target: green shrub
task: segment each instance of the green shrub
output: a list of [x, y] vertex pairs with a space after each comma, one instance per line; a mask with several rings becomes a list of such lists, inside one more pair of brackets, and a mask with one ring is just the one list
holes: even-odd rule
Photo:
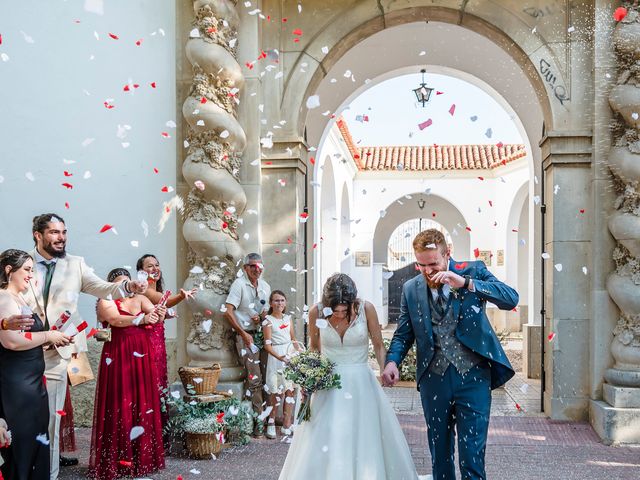
[[[415, 342], [414, 344], [408, 352], [402, 363], [399, 367], [400, 373], [400, 381], [416, 381], [416, 368], [417, 362]], [[369, 346], [369, 358], [376, 358], [371, 343]], [[388, 350], [391, 342], [389, 339], [383, 339], [385, 350]]]

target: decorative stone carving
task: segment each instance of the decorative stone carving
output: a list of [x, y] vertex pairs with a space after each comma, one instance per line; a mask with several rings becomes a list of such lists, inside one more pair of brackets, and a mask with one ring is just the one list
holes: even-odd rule
[[640, 126], [640, 17], [638, 7], [634, 4], [624, 19], [616, 26], [613, 39], [621, 72], [618, 77], [617, 84], [610, 92], [609, 103], [612, 109], [619, 117], [619, 122], [614, 130], [614, 145], [608, 159], [610, 168], [615, 178], [614, 184], [618, 195], [615, 205], [616, 211], [612, 214], [608, 225], [611, 233], [618, 243], [613, 256], [616, 266], [616, 272], [611, 274], [607, 281], [607, 288], [611, 297], [620, 309], [621, 315], [617, 325], [613, 331], [614, 337], [611, 346], [611, 352], [615, 360], [614, 366], [605, 373], [605, 380], [615, 386], [640, 387], [640, 166], [640, 147], [637, 130]]
[[244, 372], [238, 361], [235, 346], [235, 335], [223, 315], [223, 307], [229, 287], [235, 276], [236, 265], [243, 253], [238, 241], [238, 217], [246, 208], [246, 194], [238, 179], [241, 155], [246, 145], [246, 135], [236, 118], [235, 111], [244, 82], [241, 68], [235, 57], [239, 19], [234, 1], [226, 0], [194, 0], [196, 36], [194, 30], [186, 46], [186, 55], [193, 66], [193, 80], [189, 95], [183, 103], [183, 115], [189, 127], [186, 137], [188, 152], [182, 168], [184, 178], [192, 188], [186, 201], [183, 234], [191, 249], [188, 259], [192, 268], [184, 288], [200, 287], [200, 291], [190, 306], [193, 313], [187, 343], [187, 351], [191, 365], [199, 366], [220, 363], [223, 368], [220, 380], [227, 383], [240, 382]]

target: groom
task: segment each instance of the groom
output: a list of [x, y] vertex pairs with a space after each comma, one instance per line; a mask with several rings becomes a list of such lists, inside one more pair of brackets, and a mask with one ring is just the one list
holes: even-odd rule
[[454, 453], [455, 427], [458, 436], [459, 464], [463, 479], [486, 479], [484, 458], [490, 416], [491, 390], [501, 386], [513, 376], [514, 372], [486, 316], [485, 307], [487, 301], [504, 310], [512, 310], [518, 304], [518, 295], [515, 290], [496, 279], [481, 261], [457, 262], [452, 260], [443, 234], [434, 228], [418, 233], [413, 242], [417, 266], [421, 274], [406, 282], [403, 287], [398, 325], [387, 354], [382, 380], [384, 385], [393, 387], [399, 378], [398, 367], [415, 341], [417, 345], [417, 368], [416, 377], [427, 425], [434, 480], [455, 480]]

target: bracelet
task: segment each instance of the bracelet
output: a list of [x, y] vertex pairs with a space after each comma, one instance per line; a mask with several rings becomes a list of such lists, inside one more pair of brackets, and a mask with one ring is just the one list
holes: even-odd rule
[[471, 278], [469, 275], [466, 275], [464, 276], [465, 280], [463, 287], [465, 289], [467, 289], [469, 286]]

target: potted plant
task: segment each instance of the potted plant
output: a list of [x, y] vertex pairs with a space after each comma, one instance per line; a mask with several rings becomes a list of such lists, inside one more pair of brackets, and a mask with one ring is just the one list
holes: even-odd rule
[[188, 456], [198, 458], [207, 458], [212, 454], [218, 454], [223, 444], [242, 445], [248, 443], [253, 426], [253, 419], [255, 415], [249, 403], [233, 398], [217, 402], [206, 403], [186, 402], [181, 398], [170, 396], [166, 398], [164, 407], [170, 412], [170, 418], [164, 430], [171, 436], [173, 440], [182, 443], [186, 449]]

